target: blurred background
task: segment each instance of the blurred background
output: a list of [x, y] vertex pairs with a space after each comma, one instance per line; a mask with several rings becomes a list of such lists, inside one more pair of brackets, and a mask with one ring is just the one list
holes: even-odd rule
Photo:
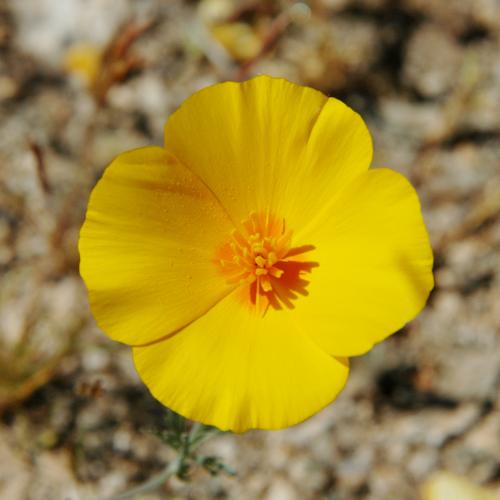
[[175, 456], [151, 431], [162, 425], [164, 410], [153, 400], [134, 372], [129, 349], [108, 340], [97, 328], [89, 313], [84, 286], [78, 274], [77, 240], [90, 190], [110, 160], [125, 149], [161, 143], [165, 119], [191, 92], [224, 79], [240, 80], [262, 73], [281, 76], [344, 100], [367, 120], [375, 145], [374, 165], [391, 167], [408, 176], [417, 188], [435, 253], [436, 287], [424, 312], [403, 330], [365, 356], [353, 360], [352, 375], [344, 392], [332, 406], [304, 423], [286, 431], [223, 435], [206, 446], [238, 472], [235, 478], [194, 469], [189, 483], [172, 478], [164, 488], [139, 498], [300, 500], [304, 499], [451, 500], [483, 498], [500, 490], [500, 9], [499, 0], [327, 0], [295, 1], [163, 0], [0, 0], [0, 499], [63, 500], [104, 498], [147, 480]]

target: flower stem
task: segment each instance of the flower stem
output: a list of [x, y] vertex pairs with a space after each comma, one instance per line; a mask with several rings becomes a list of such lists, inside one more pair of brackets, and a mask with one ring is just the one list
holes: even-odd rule
[[[206, 440], [220, 433], [221, 431], [198, 423], [194, 423], [191, 429], [180, 434], [182, 439], [180, 447], [175, 446], [178, 452], [177, 458], [167, 465], [164, 470], [155, 476], [138, 486], [121, 494], [110, 497], [106, 500], [123, 500], [133, 498], [137, 495], [155, 490], [164, 485], [169, 478], [175, 475], [182, 479], [186, 479], [188, 475], [191, 465], [196, 462], [197, 458], [195, 452]], [[181, 426], [185, 429], [186, 421], [179, 420], [185, 425]]]
[[164, 470], [155, 476], [154, 476], [139, 486], [121, 494], [110, 497], [106, 500], [123, 500], [132, 498], [139, 494], [149, 492], [161, 487], [168, 479], [177, 473], [182, 462], [182, 456], [179, 457], [167, 465]]

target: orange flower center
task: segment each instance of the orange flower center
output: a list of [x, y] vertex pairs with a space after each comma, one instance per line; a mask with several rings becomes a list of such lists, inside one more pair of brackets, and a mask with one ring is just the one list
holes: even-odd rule
[[242, 222], [241, 229], [233, 231], [230, 239], [218, 250], [216, 261], [218, 267], [229, 283], [242, 286], [242, 297], [252, 305], [265, 311], [270, 306], [276, 309], [282, 309], [283, 305], [289, 308], [294, 308], [293, 301], [300, 295], [307, 295], [306, 287], [309, 282], [303, 279], [303, 275], [319, 265], [314, 262], [304, 261], [302, 255], [315, 249], [311, 244], [298, 247], [292, 247], [292, 230], [287, 230], [284, 219], [279, 219], [268, 214], [260, 214], [252, 213], [248, 219]]

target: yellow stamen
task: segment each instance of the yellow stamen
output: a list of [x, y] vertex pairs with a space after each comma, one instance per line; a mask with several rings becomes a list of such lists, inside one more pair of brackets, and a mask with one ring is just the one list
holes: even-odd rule
[[260, 255], [259, 255], [254, 259], [256, 264], [260, 267], [264, 267], [266, 263], [266, 259]]

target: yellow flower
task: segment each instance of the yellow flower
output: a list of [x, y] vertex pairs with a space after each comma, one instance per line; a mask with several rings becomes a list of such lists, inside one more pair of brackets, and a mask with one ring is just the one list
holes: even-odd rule
[[262, 76], [243, 83], [226, 82], [209, 87], [193, 95], [171, 116], [165, 127], [165, 147], [148, 147], [124, 153], [112, 162], [92, 193], [80, 240], [81, 268], [97, 323], [113, 339], [133, 346], [134, 365], [155, 398], [183, 416], [225, 429], [241, 431], [251, 428], [278, 429], [300, 422], [329, 404], [343, 388], [348, 375], [348, 356], [360, 355], [407, 323], [421, 310], [432, 287], [432, 253], [415, 191], [403, 176], [387, 169], [368, 170], [373, 155], [370, 135], [360, 116], [336, 99], [286, 81]]
[[256, 57], [262, 49], [262, 40], [253, 28], [248, 24], [241, 22], [230, 22], [216, 25], [211, 28], [211, 32], [214, 37], [227, 51], [235, 60], [242, 61], [247, 61]]
[[95, 82], [99, 73], [102, 63], [102, 50], [90, 44], [78, 44], [69, 48], [65, 55], [64, 62], [64, 66], [69, 73], [76, 75], [90, 88]]

